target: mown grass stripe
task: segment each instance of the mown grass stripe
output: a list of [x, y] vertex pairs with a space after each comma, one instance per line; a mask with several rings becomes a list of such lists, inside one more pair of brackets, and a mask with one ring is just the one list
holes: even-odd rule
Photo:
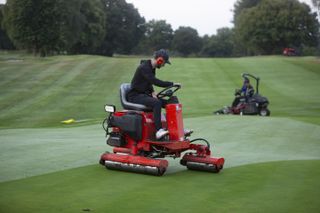
[[[319, 78], [317, 69], [320, 65], [314, 62], [315, 58], [289, 58], [272, 56], [270, 57], [254, 57], [225, 59], [215, 58], [206, 58], [202, 59], [194, 58], [172, 58], [173, 64], [157, 71], [157, 75], [160, 79], [183, 83], [183, 87], [177, 94], [184, 107], [184, 117], [191, 117], [209, 115], [214, 111], [226, 105], [230, 105], [233, 100], [235, 88], [241, 87], [242, 82], [241, 73], [246, 72], [259, 76], [261, 80], [260, 93], [270, 99], [270, 108], [272, 116], [291, 115], [303, 120], [311, 122], [318, 122], [317, 116], [320, 112], [319, 101], [316, 97], [320, 88], [318, 82]], [[124, 82], [130, 82], [136, 68], [139, 62], [139, 58], [113, 58], [90, 56], [66, 56], [50, 57], [46, 60], [40, 60], [36, 58], [27, 58], [26, 61], [31, 61], [35, 64], [42, 64], [34, 72], [33, 76], [21, 78], [17, 84], [0, 88], [3, 93], [2, 97], [11, 97], [0, 103], [3, 111], [0, 124], [1, 127], [22, 127], [59, 126], [58, 120], [70, 116], [76, 116], [82, 119], [91, 119], [94, 123], [103, 115], [102, 108], [105, 103], [114, 104], [121, 109], [119, 98], [119, 85]], [[93, 61], [80, 73], [68, 82], [63, 75], [73, 75], [73, 69], [77, 69], [77, 65], [81, 67], [85, 61]], [[45, 69], [56, 69], [53, 65], [64, 64], [56, 71], [44, 78], [42, 76]], [[6, 108], [15, 104], [17, 108], [11, 113]], [[40, 81], [32, 81], [32, 79], [43, 79]], [[304, 83], [300, 83], [298, 79], [302, 79]], [[158, 92], [161, 88], [155, 87]], [[24, 66], [19, 68], [23, 70]], [[38, 117], [35, 112], [39, 113]]]
[[[58, 119], [65, 119], [69, 116], [78, 119], [86, 119], [85, 115], [80, 116], [74, 113], [74, 109], [76, 112], [81, 111], [87, 111], [87, 102], [91, 95], [96, 96], [95, 90], [97, 86], [100, 88], [97, 82], [102, 81], [106, 82], [109, 80], [104, 78], [99, 70], [103, 68], [106, 64], [102, 62], [106, 59], [102, 58], [97, 60], [90, 64], [82, 74], [75, 77], [73, 81], [69, 82], [60, 92], [55, 95], [51, 95], [39, 102], [39, 104], [43, 104], [45, 109], [38, 114], [38, 118], [46, 115], [53, 116]], [[43, 120], [34, 121], [36, 125], [43, 123]], [[100, 106], [101, 109], [96, 110], [101, 116], [102, 110], [102, 106]], [[80, 84], [77, 82], [83, 82]], [[56, 102], [57, 99], [60, 102]], [[103, 106], [103, 103], [99, 104]], [[112, 65], [107, 65], [112, 67]], [[99, 97], [102, 99], [102, 96]]]
[[4, 68], [0, 69], [0, 73], [3, 77], [0, 81], [0, 87], [5, 87], [14, 82], [16, 82], [20, 80], [21, 79], [27, 78], [33, 76], [37, 76], [36, 73], [37, 73], [39, 69], [43, 69], [42, 67], [46, 68], [51, 66], [52, 64], [53, 63], [44, 62], [40, 62], [34, 63], [34, 60], [26, 60], [28, 61], [18, 62], [16, 64], [12, 64], [8, 63], [7, 64], [3, 64]]
[[1, 109], [3, 110], [12, 105], [23, 100], [23, 99], [27, 99], [34, 94], [39, 92], [43, 90], [45, 85], [48, 80], [53, 80], [53, 76], [55, 72], [67, 65], [63, 63], [59, 63], [47, 64], [38, 63], [37, 66], [30, 66], [24, 70], [28, 70], [27, 74], [20, 70], [16, 70], [12, 73], [23, 73], [23, 75], [19, 75], [14, 79], [1, 86], [4, 90], [4, 94], [0, 98], [2, 105]]
[[62, 88], [75, 78], [76, 76], [82, 74], [80, 73], [84, 72], [85, 68], [94, 62], [90, 60], [86, 60], [82, 62], [81, 62], [72, 69], [67, 72], [60, 73], [59, 79], [52, 83], [42, 90], [35, 95], [17, 103], [14, 103], [14, 106], [11, 106], [11, 108], [6, 110], [6, 113], [2, 113], [0, 114], [0, 118], [11, 116], [16, 113], [25, 109], [31, 105], [37, 104], [37, 102], [41, 101], [41, 99], [45, 98], [58, 92]]

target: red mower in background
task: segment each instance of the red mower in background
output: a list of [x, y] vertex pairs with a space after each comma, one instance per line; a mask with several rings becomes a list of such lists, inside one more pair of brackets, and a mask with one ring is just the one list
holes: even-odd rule
[[[155, 130], [152, 109], [140, 104], [131, 103], [126, 100], [126, 94], [130, 91], [131, 85], [127, 83], [121, 85], [120, 90], [120, 96], [122, 105], [125, 110], [116, 111], [115, 106], [111, 105], [105, 105], [105, 111], [110, 113], [103, 123], [103, 128], [105, 129], [107, 137], [107, 144], [114, 147], [112, 153], [107, 152], [101, 155], [100, 164], [105, 166], [107, 169], [129, 171], [161, 176], [164, 174], [168, 166], [168, 161], [163, 158], [168, 157], [174, 158], [181, 157], [182, 152], [189, 151], [183, 155], [180, 164], [192, 170], [199, 170], [217, 173], [223, 168], [224, 162], [224, 158], [211, 157], [210, 145], [207, 140], [200, 138], [192, 140], [188, 139], [193, 131], [184, 131], [182, 115], [182, 104], [168, 104], [166, 107], [166, 113], [162, 117], [162, 127], [168, 129], [169, 133], [160, 141], [155, 139]], [[166, 99], [171, 97], [181, 87], [178, 85], [174, 85], [164, 89], [158, 93], [157, 97]], [[200, 145], [194, 142], [202, 142]]]
[[283, 55], [286, 56], [296, 56], [297, 54], [296, 50], [293, 48], [284, 48], [283, 51]]

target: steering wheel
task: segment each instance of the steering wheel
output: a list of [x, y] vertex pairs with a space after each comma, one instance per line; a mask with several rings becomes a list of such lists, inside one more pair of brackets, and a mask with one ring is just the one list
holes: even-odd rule
[[174, 84], [174, 85], [167, 87], [162, 90], [157, 94], [157, 98], [162, 99], [164, 99], [166, 96], [169, 100], [170, 96], [171, 98], [175, 92], [181, 88], [181, 85], [177, 84]]

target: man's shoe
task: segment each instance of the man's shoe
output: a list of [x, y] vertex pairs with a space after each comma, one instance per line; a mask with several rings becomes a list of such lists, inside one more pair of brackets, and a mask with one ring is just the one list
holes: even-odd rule
[[156, 138], [157, 140], [160, 139], [169, 133], [169, 131], [167, 130], [165, 130], [161, 128], [162, 129], [159, 129], [156, 133]]
[[186, 137], [190, 136], [193, 132], [193, 130], [188, 129], [184, 129], [184, 134]]

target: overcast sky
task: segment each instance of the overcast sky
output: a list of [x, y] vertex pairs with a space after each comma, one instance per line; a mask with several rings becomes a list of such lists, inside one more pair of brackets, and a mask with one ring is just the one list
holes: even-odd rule
[[[166, 22], [172, 26], [173, 30], [175, 30], [180, 26], [188, 26], [193, 28], [197, 30], [200, 36], [207, 34], [209, 35], [216, 34], [216, 30], [223, 27], [233, 27], [232, 21], [233, 15], [232, 11], [234, 4], [237, 0], [126, 0], [126, 2], [131, 3], [137, 8], [141, 16], [145, 18], [147, 22], [153, 19], [158, 20], [166, 20]], [[311, 0], [298, 0], [301, 2], [305, 2], [311, 6]], [[4, 3], [6, 0], [0, 0], [0, 3]]]
[[167, 0], [125, 0], [129, 3], [132, 3], [138, 10], [141, 16], [145, 17], [146, 21], [150, 21], [151, 19], [162, 20], [166, 20], [167, 23], [171, 25], [175, 31], [179, 26], [189, 26], [197, 30], [200, 35], [209, 34], [209, 35], [216, 34], [216, 29], [223, 27], [232, 27], [233, 25], [231, 22], [233, 17], [233, 13], [232, 11], [235, 0]]
[[[233, 13], [234, 3], [238, 0], [126, 0], [126, 2], [131, 3], [137, 8], [141, 16], [145, 17], [146, 21], [149, 21], [153, 19], [160, 20], [166, 20], [166, 22], [172, 26], [173, 30], [175, 30], [180, 26], [189, 26], [197, 30], [200, 36], [207, 34], [209, 35], [216, 34], [216, 30], [223, 27], [233, 27], [233, 24], [231, 22], [233, 18]], [[311, 6], [311, 0], [298, 0], [301, 2], [305, 2]]]

